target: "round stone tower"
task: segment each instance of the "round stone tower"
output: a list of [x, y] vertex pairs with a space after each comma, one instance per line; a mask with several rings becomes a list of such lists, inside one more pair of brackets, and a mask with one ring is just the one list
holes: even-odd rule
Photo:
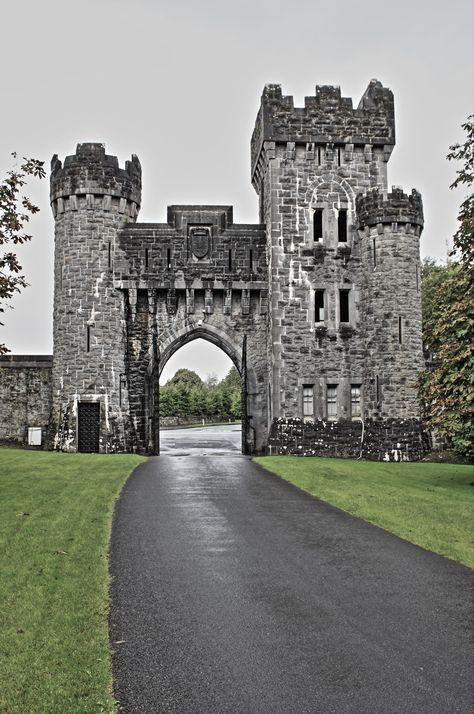
[[365, 401], [367, 413], [374, 417], [419, 418], [419, 402], [417, 392], [417, 378], [423, 367], [421, 327], [421, 287], [419, 242], [423, 226], [423, 212], [421, 196], [415, 189], [409, 196], [395, 186], [389, 194], [376, 189], [356, 198], [357, 229], [361, 245], [361, 256], [365, 271], [361, 292], [361, 309], [363, 314], [361, 328], [366, 344]]
[[122, 170], [115, 156], [106, 155], [104, 145], [96, 143], [78, 144], [75, 155], [66, 157], [63, 165], [55, 154], [51, 163], [50, 199], [55, 222], [54, 360], [53, 365], [53, 404], [51, 430], [52, 447], [63, 450], [108, 452], [128, 450], [128, 398], [125, 379], [126, 341], [122, 293], [114, 287], [114, 265], [120, 260], [119, 233], [126, 223], [137, 220], [141, 200], [141, 166], [135, 154]]

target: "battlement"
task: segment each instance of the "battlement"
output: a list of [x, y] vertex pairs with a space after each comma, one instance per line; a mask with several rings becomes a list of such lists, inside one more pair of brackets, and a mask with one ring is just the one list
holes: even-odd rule
[[369, 84], [357, 108], [353, 108], [352, 99], [341, 96], [340, 88], [333, 86], [316, 86], [315, 96], [306, 97], [304, 108], [294, 108], [293, 96], [283, 96], [280, 84], [269, 84], [265, 86], [251, 142], [251, 158], [253, 175], [265, 141], [325, 144], [330, 143], [343, 145], [347, 144], [381, 146], [389, 154], [395, 143], [394, 99], [391, 90], [382, 86], [378, 80], [373, 79]]
[[100, 143], [84, 143], [77, 145], [76, 154], [65, 157], [64, 166], [55, 154], [51, 161], [50, 196], [51, 202], [66, 196], [83, 194], [107, 195], [123, 198], [134, 203], [139, 206], [141, 201], [141, 168], [140, 163], [136, 155], [132, 155], [131, 161], [126, 161], [124, 169], [120, 168], [117, 157], [106, 155], [104, 145]]
[[393, 187], [391, 193], [384, 193], [375, 189], [365, 195], [359, 194], [356, 199], [357, 228], [362, 229], [368, 226], [374, 226], [378, 224], [407, 223], [423, 227], [424, 223], [422, 199], [419, 192], [413, 189], [410, 195], [405, 194], [401, 188]]

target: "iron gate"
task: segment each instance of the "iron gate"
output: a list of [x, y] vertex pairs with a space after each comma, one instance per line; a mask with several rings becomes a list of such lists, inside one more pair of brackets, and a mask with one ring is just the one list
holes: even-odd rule
[[85, 453], [99, 453], [100, 412], [100, 402], [78, 402], [78, 451]]

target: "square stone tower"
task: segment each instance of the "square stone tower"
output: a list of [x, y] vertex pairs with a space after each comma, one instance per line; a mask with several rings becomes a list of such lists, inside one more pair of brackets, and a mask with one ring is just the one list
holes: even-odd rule
[[341, 97], [339, 87], [317, 86], [315, 96], [306, 98], [304, 108], [294, 108], [292, 96], [283, 96], [280, 85], [265, 86], [251, 144], [252, 183], [260, 198], [260, 221], [266, 224], [269, 295], [268, 358], [269, 376], [268, 404], [270, 445], [278, 452], [354, 455], [359, 448], [362, 454], [379, 458], [413, 458], [420, 446], [417, 376], [422, 367], [419, 237], [423, 224], [421, 196], [413, 190], [410, 196], [395, 188], [387, 192], [387, 166], [395, 141], [393, 93], [373, 79], [355, 110], [350, 99]]

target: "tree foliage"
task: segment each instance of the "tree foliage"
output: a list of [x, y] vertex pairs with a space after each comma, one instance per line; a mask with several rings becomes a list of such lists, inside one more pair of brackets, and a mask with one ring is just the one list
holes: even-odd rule
[[213, 374], [204, 383], [195, 372], [185, 369], [178, 370], [175, 374], [160, 390], [160, 414], [164, 417], [175, 417], [199, 421], [203, 419], [218, 420], [236, 419], [240, 418], [241, 408], [241, 380], [238, 371], [233, 367], [220, 383]]
[[[0, 183], [0, 313], [4, 313], [6, 306], [6, 301], [10, 300], [16, 292], [27, 286], [26, 278], [22, 273], [22, 268], [15, 250], [14, 246], [25, 243], [31, 240], [32, 236], [24, 231], [24, 227], [32, 215], [38, 212], [39, 208], [32, 203], [22, 192], [28, 176], [40, 178], [45, 177], [44, 163], [35, 159], [28, 159], [24, 157], [22, 165], [7, 172], [5, 177]], [[9, 351], [5, 344], [0, 344], [0, 355]], [[12, 156], [16, 159], [17, 155], [13, 152]]]
[[[472, 457], [474, 453], [474, 427], [473, 414], [474, 392], [474, 227], [474, 195], [470, 194], [462, 203], [458, 217], [460, 225], [453, 239], [453, 250], [451, 254], [459, 259], [441, 267], [430, 261], [425, 261], [422, 277], [423, 325], [423, 340], [431, 355], [431, 369], [424, 373], [421, 380], [421, 394], [424, 418], [428, 427], [436, 432], [438, 438], [464, 456]], [[462, 185], [471, 186], [474, 179], [474, 134], [472, 116], [463, 126], [467, 133], [465, 145], [452, 145], [447, 159], [463, 161], [463, 167], [457, 171], [457, 177], [450, 188]]]
[[[470, 193], [461, 204], [458, 217], [459, 227], [453, 238], [453, 249], [450, 255], [459, 257], [464, 268], [470, 272], [474, 269], [474, 193]], [[455, 144], [450, 147], [450, 151], [447, 156], [448, 160], [462, 161], [461, 167], [456, 171], [456, 178], [450, 187], [451, 189], [465, 186], [468, 187], [472, 186], [474, 179], [474, 115], [470, 115], [462, 127], [467, 133], [465, 144]]]

